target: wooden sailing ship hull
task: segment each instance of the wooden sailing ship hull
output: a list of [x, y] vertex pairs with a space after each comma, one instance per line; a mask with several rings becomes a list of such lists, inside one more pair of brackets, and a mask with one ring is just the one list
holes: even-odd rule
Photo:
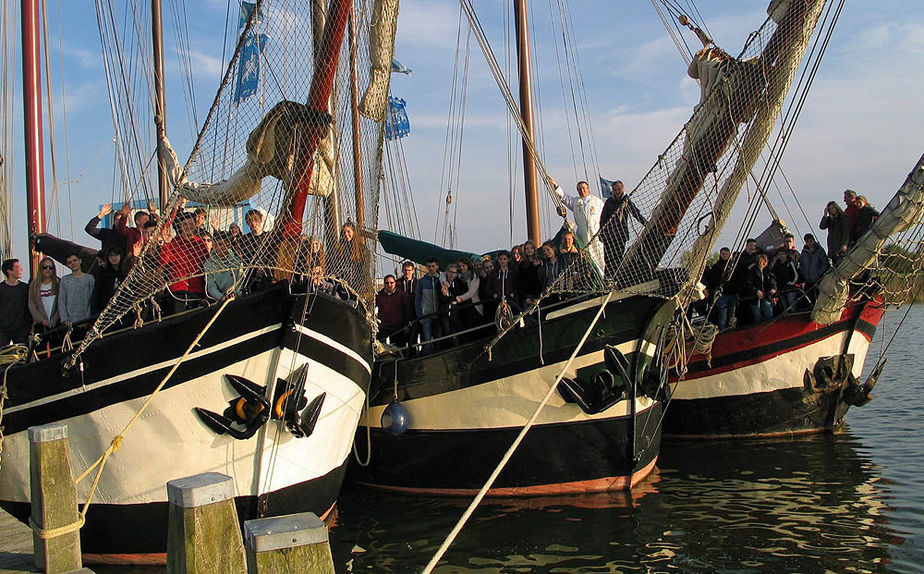
[[[242, 297], [229, 305], [143, 415], [126, 434], [121, 448], [108, 461], [81, 532], [82, 551], [91, 554], [157, 554], [166, 550], [168, 508], [165, 482], [213, 470], [233, 477], [240, 519], [303, 511], [324, 515], [333, 507], [339, 492], [370, 378], [372, 345], [364, 314], [349, 303], [322, 295], [292, 295], [282, 287]], [[81, 367], [69, 376], [62, 376], [63, 355], [9, 369], [7, 381], [8, 398], [4, 411], [5, 436], [0, 471], [0, 505], [25, 522], [29, 515], [29, 426], [53, 423], [68, 424], [72, 464], [79, 472], [99, 457], [214, 314], [216, 306], [166, 318], [160, 322], [107, 335], [86, 350]], [[320, 414], [311, 435], [300, 438], [287, 430], [283, 420], [268, 419], [251, 438], [239, 439], [214, 431], [193, 409], [197, 407], [220, 413], [240, 394], [230, 386], [224, 375], [238, 375], [266, 388], [267, 397], [301, 370], [305, 373], [304, 395], [309, 401], [325, 392]], [[77, 485], [80, 503], [86, 499], [92, 476]]]
[[825, 381], [819, 379], [820, 362], [843, 356], [854, 377], [860, 378], [870, 343], [885, 310], [874, 301], [849, 305], [838, 322], [823, 326], [811, 321], [808, 313], [793, 314], [768, 323], [725, 331], [717, 336], [712, 348], [711, 364], [702, 354], [691, 357], [688, 374], [681, 380], [672, 379], [672, 394], [665, 413], [664, 436], [671, 438], [724, 438], [785, 436], [836, 430], [841, 425], [850, 405], [845, 398], [850, 382], [847, 377], [836, 375]]
[[[548, 391], [589, 326], [601, 303], [598, 298], [546, 312], [538, 323], [512, 330], [493, 347], [490, 359], [484, 349], [490, 337], [412, 359], [380, 360], [374, 368], [370, 407], [358, 430], [356, 449], [360, 460], [369, 455], [369, 465], [352, 464], [351, 479], [370, 487], [400, 492], [434, 495], [472, 495], [481, 488]], [[639, 390], [634, 397], [627, 393], [622, 399], [597, 413], [589, 413], [560, 393], [554, 394], [488, 494], [502, 496], [566, 494], [627, 489], [647, 476], [656, 464], [660, 443], [661, 402], [654, 396], [646, 396]], [[673, 304], [655, 296], [628, 296], [610, 302], [565, 376], [586, 380], [604, 368], [605, 346], [615, 346], [628, 360], [634, 373], [648, 372], [658, 345], [648, 326], [673, 314]], [[395, 396], [410, 416], [407, 431], [395, 437], [381, 426], [382, 413]]]

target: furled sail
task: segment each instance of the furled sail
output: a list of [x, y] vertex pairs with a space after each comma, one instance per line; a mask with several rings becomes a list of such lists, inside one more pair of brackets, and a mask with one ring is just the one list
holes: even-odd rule
[[359, 109], [363, 115], [376, 121], [383, 121], [385, 116], [392, 66], [399, 4], [399, 0], [375, 0], [369, 41], [370, 45], [371, 72], [369, 85], [360, 102]]
[[[249, 199], [261, 191], [262, 178], [269, 176], [275, 177], [285, 185], [292, 180], [291, 174], [296, 147], [296, 133], [307, 126], [318, 128], [326, 127], [331, 121], [329, 114], [309, 108], [297, 102], [281, 101], [272, 107], [250, 134], [246, 142], [247, 160], [228, 179], [213, 183], [196, 183], [188, 180], [174, 150], [165, 136], [159, 143], [171, 183], [182, 197], [192, 201], [217, 205], [233, 205]], [[323, 190], [325, 195], [330, 192], [329, 188], [314, 188]]]
[[[702, 221], [710, 220], [707, 228], [713, 237], [719, 230], [724, 217], [714, 207], [719, 194], [723, 194], [723, 212], [730, 206], [729, 199], [736, 195], [765, 144], [825, 2], [800, 2], [776, 3], [770, 5], [771, 15], [759, 31], [751, 35], [745, 47], [737, 58], [729, 58], [709, 45], [701, 50], [691, 66], [691, 72], [703, 82], [703, 101], [678, 137], [632, 194], [635, 203], [652, 201], [646, 194], [658, 193], [658, 198], [647, 224], [637, 240], [630, 248], [614, 274], [619, 286], [628, 286], [648, 280], [667, 256], [678, 263], [680, 254], [702, 233]], [[604, 245], [614, 229], [603, 229]], [[710, 192], [698, 202], [694, 201], [704, 188]], [[700, 260], [704, 245], [698, 248]]]

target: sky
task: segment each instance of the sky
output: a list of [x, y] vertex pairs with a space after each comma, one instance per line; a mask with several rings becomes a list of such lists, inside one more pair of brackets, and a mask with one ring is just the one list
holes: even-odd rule
[[[847, 1], [783, 160], [782, 169], [802, 208], [785, 185], [769, 196], [796, 235], [816, 231], [824, 204], [849, 187], [868, 197], [875, 208], [884, 206], [923, 152], [924, 106], [920, 94], [924, 93], [924, 18], [917, 0]], [[538, 0], [530, 3], [538, 104], [539, 152], [548, 171], [570, 192], [578, 179], [596, 179], [594, 168], [584, 169], [594, 149], [601, 176], [622, 180], [632, 190], [688, 119], [699, 98], [698, 84], [686, 76], [686, 65], [649, 1], [570, 1], [571, 35], [569, 46], [577, 54], [590, 128], [580, 132], [584, 153], [570, 122], [572, 101], [562, 95], [558, 56], [563, 48], [548, 18], [560, 5]], [[93, 2], [70, 0], [50, 6], [53, 83], [59, 87], [53, 96], [60, 182], [56, 207], [50, 205], [50, 232], [93, 245], [81, 229], [100, 203], [122, 201], [114, 172], [112, 126]], [[457, 2], [431, 0], [402, 0], [395, 56], [414, 73], [392, 76], [392, 94], [406, 100], [412, 131], [402, 142], [422, 238], [431, 241], [443, 235], [444, 148], [460, 11]], [[525, 241], [519, 167], [510, 178], [508, 113], [479, 48], [472, 42], [459, 184], [453, 185], [456, 247], [481, 252]], [[222, 34], [227, 11], [225, 1], [209, 0], [176, 4], [177, 0], [164, 0], [168, 10], [185, 7], [191, 40], [188, 54], [194, 68], [196, 115], [203, 118], [224, 67]], [[748, 33], [757, 28], [764, 19], [767, 0], [700, 0], [694, 17], [728, 53], [737, 53]], [[188, 150], [195, 130], [180, 85], [176, 46], [167, 46], [168, 126], [175, 149]], [[502, 67], [506, 59], [504, 44], [507, 2], [476, 0], [472, 1]], [[14, 189], [23, 190], [21, 105], [17, 99], [14, 110]], [[13, 257], [26, 258], [26, 212], [24, 199], [16, 197]], [[547, 200], [543, 200], [543, 236], [558, 227]], [[174, 37], [171, 16], [165, 15], [167, 41]], [[697, 40], [688, 32], [684, 37], [692, 46]], [[770, 223], [765, 211], [757, 225]]]

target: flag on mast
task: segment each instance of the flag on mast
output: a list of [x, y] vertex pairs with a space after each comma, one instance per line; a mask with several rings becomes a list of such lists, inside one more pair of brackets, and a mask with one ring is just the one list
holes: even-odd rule
[[395, 140], [407, 136], [410, 132], [410, 127], [409, 120], [406, 109], [406, 101], [400, 98], [389, 96], [389, 108], [386, 117], [386, 138], [389, 140]]
[[401, 73], [409, 76], [412, 74], [412, 70], [397, 60], [398, 59], [393, 58], [391, 68], [391, 73]]
[[[241, 54], [239, 59], [234, 97], [234, 102], [238, 104], [257, 93], [259, 84], [260, 66], [260, 57], [268, 39], [267, 34], [258, 34], [253, 31], [260, 22], [263, 14], [257, 13], [254, 24], [241, 49]], [[242, 33], [256, 8], [256, 3], [242, 2], [239, 23], [239, 29]]]

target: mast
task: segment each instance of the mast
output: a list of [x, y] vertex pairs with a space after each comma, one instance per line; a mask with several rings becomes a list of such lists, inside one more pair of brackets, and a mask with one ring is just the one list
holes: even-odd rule
[[[343, 41], [352, 4], [352, 0], [331, 0], [328, 10], [325, 26], [307, 103], [310, 109], [322, 111], [328, 109], [339, 57], [340, 47]], [[287, 201], [286, 211], [282, 215], [282, 235], [286, 238], [295, 238], [300, 235], [302, 218], [306, 204], [310, 180], [315, 166], [313, 156], [320, 142], [327, 130], [326, 126], [309, 128], [308, 132], [298, 143], [299, 148], [296, 153], [296, 165], [293, 171], [296, 175], [295, 193]]]
[[[331, 249], [338, 236], [342, 220], [339, 189], [335, 183], [329, 195], [323, 199], [323, 209], [325, 236], [327, 243], [325, 247]], [[312, 0], [311, 5], [313, 55], [316, 62], [322, 55], [322, 45], [328, 8], [324, 0]], [[334, 146], [336, 138], [331, 137], [330, 146]], [[319, 143], [323, 145], [323, 140]]]
[[[44, 197], [42, 120], [41, 109], [41, 83], [38, 0], [22, 0], [21, 6], [23, 85], [27, 202], [29, 235], [46, 232]], [[37, 253], [33, 253], [30, 258], [30, 272], [33, 277], [37, 276], [39, 258]]]
[[357, 50], [356, 9], [351, 7], [349, 18], [349, 53], [350, 75], [350, 88], [352, 120], [352, 139], [353, 161], [357, 231], [362, 231], [365, 226], [365, 201], [362, 165], [361, 126], [359, 107], [359, 98]]
[[516, 30], [519, 84], [520, 113], [524, 126], [524, 133], [522, 141], [523, 156], [524, 181], [526, 200], [527, 234], [530, 240], [537, 246], [542, 244], [540, 225], [536, 162], [528, 142], [534, 140], [532, 91], [531, 82], [531, 62], [530, 55], [528, 21], [526, 7], [526, 0], [514, 0]]
[[[166, 134], [166, 121], [165, 117], [166, 107], [164, 85], [163, 45], [162, 8], [161, 0], [151, 0], [153, 59], [154, 68], [153, 72], [155, 113], [154, 117], [157, 141], [162, 141]], [[169, 192], [166, 166], [159, 145], [157, 151], [158, 177], [158, 190], [159, 206], [162, 213], [165, 211]]]

